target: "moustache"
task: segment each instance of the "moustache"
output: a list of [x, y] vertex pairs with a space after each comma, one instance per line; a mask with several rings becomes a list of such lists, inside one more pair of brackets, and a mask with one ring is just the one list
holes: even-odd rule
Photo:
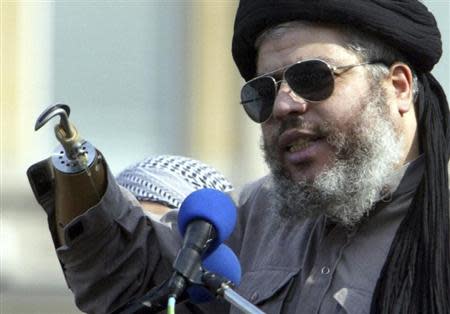
[[329, 134], [332, 133], [332, 129], [329, 123], [324, 122], [322, 123], [317, 123], [305, 120], [302, 116], [298, 117], [291, 117], [281, 121], [274, 133], [277, 137], [281, 136], [285, 131], [292, 129], [296, 129], [308, 132], [308, 133], [312, 133], [320, 137], [328, 137]]

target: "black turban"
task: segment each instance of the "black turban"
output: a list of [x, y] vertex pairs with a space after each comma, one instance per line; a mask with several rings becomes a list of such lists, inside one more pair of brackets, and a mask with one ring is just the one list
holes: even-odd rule
[[417, 116], [417, 126], [420, 150], [425, 157], [425, 172], [406, 215], [399, 227], [391, 244], [390, 250], [381, 272], [372, 298], [371, 313], [376, 314], [404, 313], [413, 314], [423, 313], [442, 314], [450, 314], [450, 232], [448, 174], [448, 166], [450, 147], [450, 117], [447, 99], [442, 87], [430, 72], [442, 55], [442, 46], [440, 34], [434, 17], [420, 1], [416, 0], [257, 0], [240, 0], [235, 22], [232, 46], [232, 54], [242, 76], [247, 81], [256, 75], [256, 59], [255, 40], [265, 30], [276, 25], [290, 21], [299, 20], [352, 27], [363, 33], [370, 34], [401, 53], [418, 76], [418, 96], [415, 103]]
[[255, 67], [256, 52], [254, 45], [256, 38], [266, 29], [272, 26], [293, 20], [303, 20], [353, 26], [363, 32], [368, 32], [392, 46], [402, 53], [417, 72], [430, 72], [433, 67], [440, 59], [442, 52], [441, 36], [434, 17], [422, 3], [416, 0], [292, 0], [288, 1], [266, 0], [240, 0], [235, 21], [232, 48], [233, 57], [242, 76], [246, 80], [250, 79], [256, 74]]

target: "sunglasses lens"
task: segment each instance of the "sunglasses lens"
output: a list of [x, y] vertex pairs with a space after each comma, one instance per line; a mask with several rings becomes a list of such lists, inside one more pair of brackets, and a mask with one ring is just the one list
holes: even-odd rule
[[244, 85], [241, 91], [241, 103], [249, 117], [254, 121], [258, 123], [262, 123], [268, 119], [272, 113], [273, 105], [276, 95], [276, 90], [275, 83], [273, 79], [269, 77], [262, 77], [251, 81], [250, 81]]
[[301, 62], [293, 65], [286, 70], [285, 75], [285, 79], [293, 91], [299, 96], [310, 101], [321, 101], [326, 99], [331, 96], [334, 88], [334, 78], [330, 69], [326, 63], [318, 60], [308, 60], [310, 61]]

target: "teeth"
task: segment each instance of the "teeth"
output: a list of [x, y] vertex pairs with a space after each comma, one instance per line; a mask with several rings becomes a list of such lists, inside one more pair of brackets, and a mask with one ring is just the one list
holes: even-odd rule
[[299, 140], [298, 140], [293, 144], [289, 147], [289, 152], [292, 152], [299, 151], [306, 148], [310, 145], [311, 141], [309, 140], [301, 139]]

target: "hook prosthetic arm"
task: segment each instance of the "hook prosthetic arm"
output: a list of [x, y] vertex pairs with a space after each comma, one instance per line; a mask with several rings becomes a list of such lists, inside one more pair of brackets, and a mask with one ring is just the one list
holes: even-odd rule
[[87, 141], [82, 138], [76, 128], [69, 120], [70, 110], [69, 106], [61, 104], [48, 107], [38, 118], [35, 127], [36, 132], [52, 118], [59, 116], [61, 121], [54, 127], [55, 135], [60, 143], [51, 158], [30, 167], [27, 172], [28, 177], [34, 193], [42, 205], [42, 195], [46, 193], [52, 194], [54, 198], [54, 214], [59, 244], [65, 244], [64, 227], [75, 218], [99, 202], [105, 192], [107, 183], [105, 165], [102, 155]]

